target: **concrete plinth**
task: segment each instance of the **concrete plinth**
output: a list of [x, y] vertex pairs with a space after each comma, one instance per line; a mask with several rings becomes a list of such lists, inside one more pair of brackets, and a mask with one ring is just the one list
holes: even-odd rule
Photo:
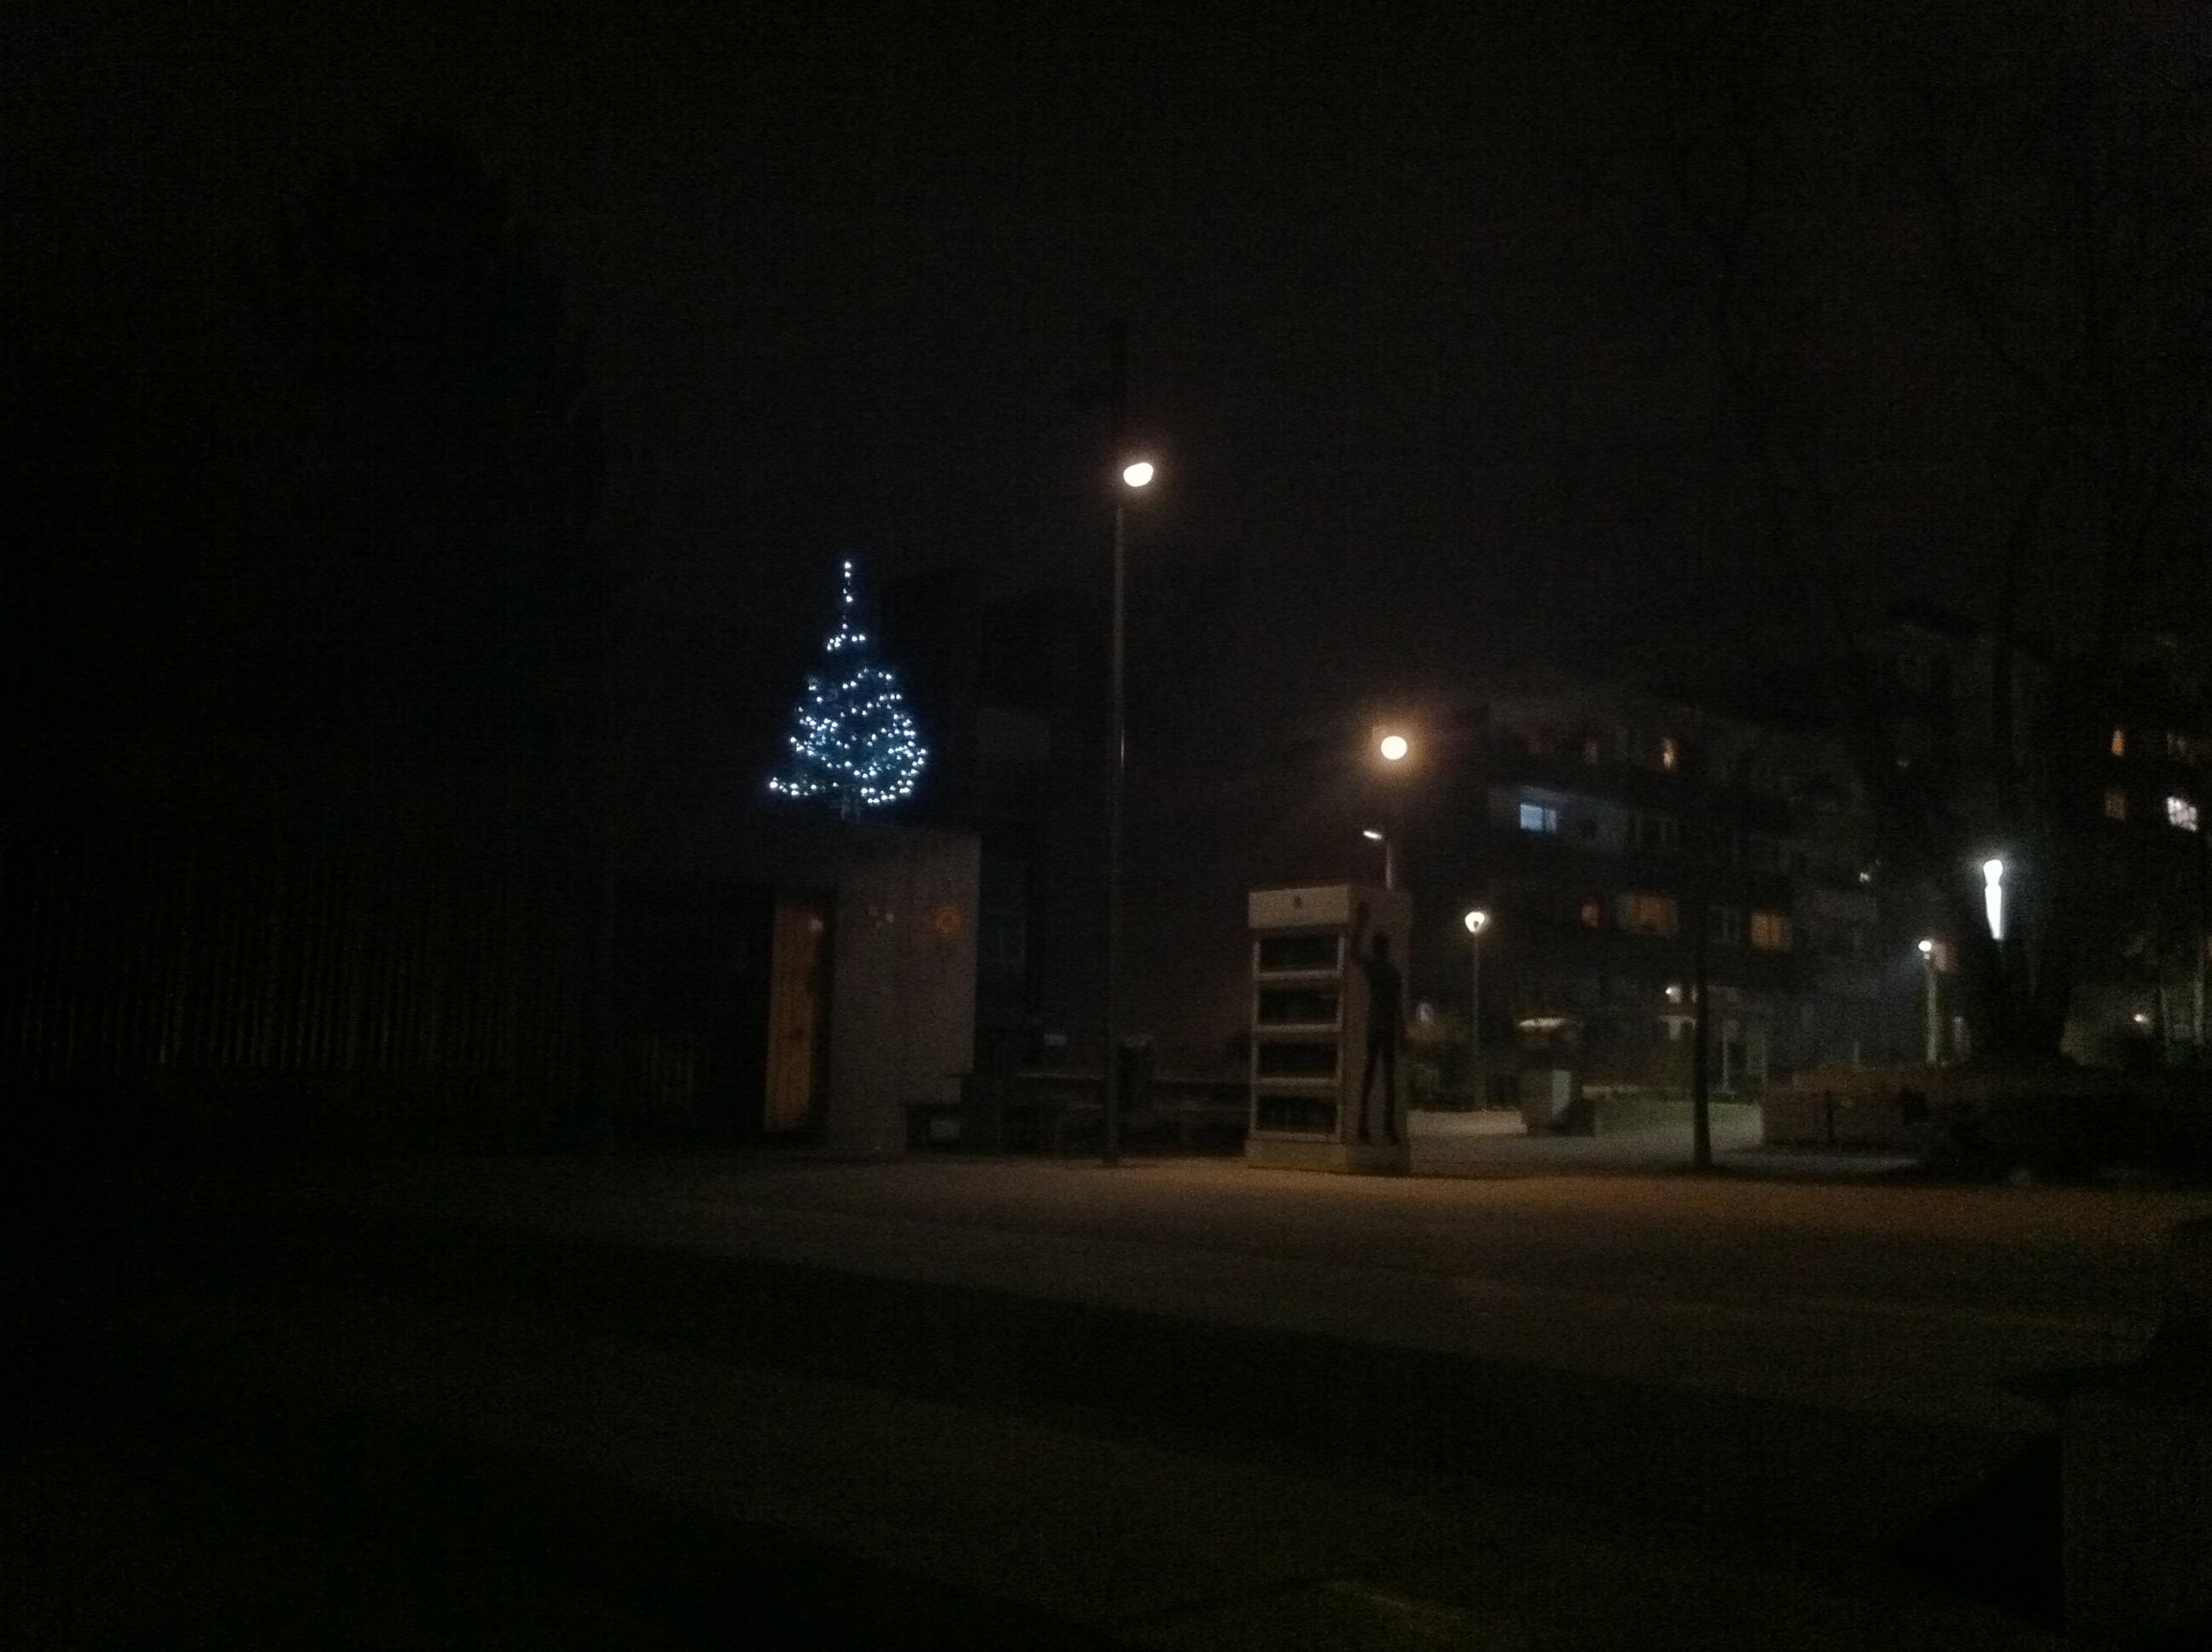
[[2130, 1641], [2172, 1633], [2212, 1619], [2212, 1221], [2200, 1218], [2179, 1224], [2168, 1236], [2164, 1310], [2158, 1333], [2143, 1360], [2095, 1380], [2067, 1398], [2061, 1406], [2065, 1618], [2068, 1633], [2104, 1640]]
[[1402, 1138], [1398, 1143], [1365, 1145], [1330, 1141], [1272, 1139], [1249, 1137], [1245, 1149], [1248, 1163], [1255, 1168], [1270, 1168], [1350, 1174], [1390, 1175], [1407, 1173], [1410, 1152]]
[[2063, 1439], [2065, 1618], [2069, 1633], [2119, 1642], [2160, 1635], [2212, 1613], [2212, 1394], [2172, 1392], [2144, 1384], [2081, 1394], [2065, 1408]]

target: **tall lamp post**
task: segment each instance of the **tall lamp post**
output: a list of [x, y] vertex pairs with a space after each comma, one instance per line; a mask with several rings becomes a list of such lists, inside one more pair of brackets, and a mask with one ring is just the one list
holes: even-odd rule
[[1111, 590], [1110, 682], [1111, 714], [1108, 862], [1108, 896], [1103, 1108], [1103, 1163], [1110, 1167], [1120, 1160], [1121, 1061], [1121, 991], [1124, 920], [1124, 805], [1126, 765], [1126, 513], [1128, 494], [1149, 486], [1157, 472], [1150, 460], [1136, 459], [1124, 465], [1114, 497]]
[[1940, 1006], [1936, 953], [1936, 943], [1931, 938], [1922, 938], [1917, 945], [1923, 961], [1924, 979], [1925, 1060], [1932, 1067], [1940, 1064], [1941, 1038]]
[[[1468, 1083], [1470, 1092], [1477, 1092], [1482, 1082], [1481, 1055], [1481, 939], [1490, 918], [1486, 909], [1471, 908], [1463, 914], [1462, 922], [1470, 937], [1471, 979]], [[1471, 1099], [1480, 1102], [1480, 1094], [1473, 1094]]]

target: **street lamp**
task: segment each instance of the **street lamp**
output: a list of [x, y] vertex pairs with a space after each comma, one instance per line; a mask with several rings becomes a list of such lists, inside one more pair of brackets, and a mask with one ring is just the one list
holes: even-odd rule
[[1121, 983], [1124, 920], [1124, 807], [1126, 763], [1126, 509], [1128, 493], [1149, 486], [1158, 472], [1151, 461], [1139, 459], [1126, 463], [1119, 474], [1122, 487], [1115, 492], [1113, 517], [1110, 664], [1111, 716], [1104, 1048], [1102, 1072], [1104, 1087], [1102, 1108], [1103, 1162], [1109, 1166], [1119, 1163], [1121, 1046]]
[[1382, 845], [1383, 854], [1383, 885], [1386, 890], [1393, 890], [1396, 888], [1395, 851], [1394, 841], [1388, 833], [1379, 829], [1370, 828], [1362, 829], [1361, 837]]
[[[1413, 747], [1407, 734], [1384, 726], [1372, 729], [1373, 750], [1388, 770], [1398, 770], [1407, 765]], [[1395, 847], [1395, 833], [1375, 828], [1364, 829], [1361, 835], [1384, 846], [1384, 888], [1390, 890], [1397, 888]], [[1402, 798], [1394, 794], [1389, 805], [1395, 824], [1402, 824]]]
[[1940, 1064], [1941, 1043], [1940, 1003], [1936, 957], [1936, 943], [1931, 938], [1923, 938], [1917, 944], [1923, 965], [1924, 983], [1925, 1052], [1927, 1064], [1932, 1067]]
[[1471, 1092], [1476, 1090], [1481, 1080], [1480, 1052], [1481, 1027], [1480, 1016], [1481, 994], [1480, 942], [1489, 920], [1489, 914], [1482, 908], [1471, 908], [1463, 914], [1462, 922], [1470, 937], [1471, 978], [1468, 1085]]
[[1992, 858], [1983, 862], [1982, 870], [1985, 882], [1985, 910], [1991, 938], [1998, 942], [2003, 941], [2003, 895], [2002, 882], [2006, 871], [2006, 864], [2001, 858]]

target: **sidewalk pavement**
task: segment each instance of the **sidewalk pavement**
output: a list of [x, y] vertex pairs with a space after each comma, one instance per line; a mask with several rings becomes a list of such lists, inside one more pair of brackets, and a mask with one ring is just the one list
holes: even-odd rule
[[[1446, 1175], [1496, 1169], [1660, 1171], [1690, 1168], [1693, 1139], [1687, 1126], [1597, 1135], [1529, 1135], [1516, 1110], [1490, 1109], [1468, 1112], [1413, 1111], [1407, 1116], [1407, 1136], [1413, 1175]], [[1711, 1136], [1717, 1164], [1735, 1174], [1816, 1181], [1882, 1175], [1909, 1169], [1917, 1161], [1910, 1155], [1875, 1151], [1765, 1146], [1756, 1119], [1727, 1117], [1716, 1121]]]
[[[372, 1417], [464, 1452], [483, 1483], [599, 1487], [550, 1501], [590, 1510], [588, 1554], [637, 1554], [667, 1509], [710, 1521], [731, 1554], [786, 1542], [899, 1619], [926, 1584], [951, 1600], [1003, 1602], [1082, 1634], [1155, 1647], [2049, 1646], [2059, 1642], [1882, 1559], [1886, 1548], [2012, 1459], [2049, 1419], [2008, 1384], [2027, 1371], [2127, 1357], [2154, 1322], [2159, 1236], [2212, 1202], [2188, 1196], [1882, 1186], [1864, 1177], [1683, 1176], [1529, 1173], [1521, 1158], [1561, 1145], [1421, 1130], [1416, 1147], [1451, 1175], [1372, 1179], [1249, 1171], [1237, 1160], [823, 1162], [769, 1155], [227, 1168], [175, 1183], [213, 1231], [227, 1222], [282, 1267], [183, 1270], [138, 1328], [195, 1392], [279, 1396], [277, 1409]], [[1613, 1172], [1680, 1145], [1602, 1138]]]

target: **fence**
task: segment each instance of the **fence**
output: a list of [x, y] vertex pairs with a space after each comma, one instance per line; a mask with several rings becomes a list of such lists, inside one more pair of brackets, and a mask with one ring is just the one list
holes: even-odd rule
[[528, 829], [423, 832], [77, 815], [11, 818], [0, 842], [0, 1069], [17, 1111], [15, 1132], [174, 1139], [250, 1135], [270, 1142], [496, 1137], [574, 1100], [581, 1081], [589, 889], [580, 861]]

